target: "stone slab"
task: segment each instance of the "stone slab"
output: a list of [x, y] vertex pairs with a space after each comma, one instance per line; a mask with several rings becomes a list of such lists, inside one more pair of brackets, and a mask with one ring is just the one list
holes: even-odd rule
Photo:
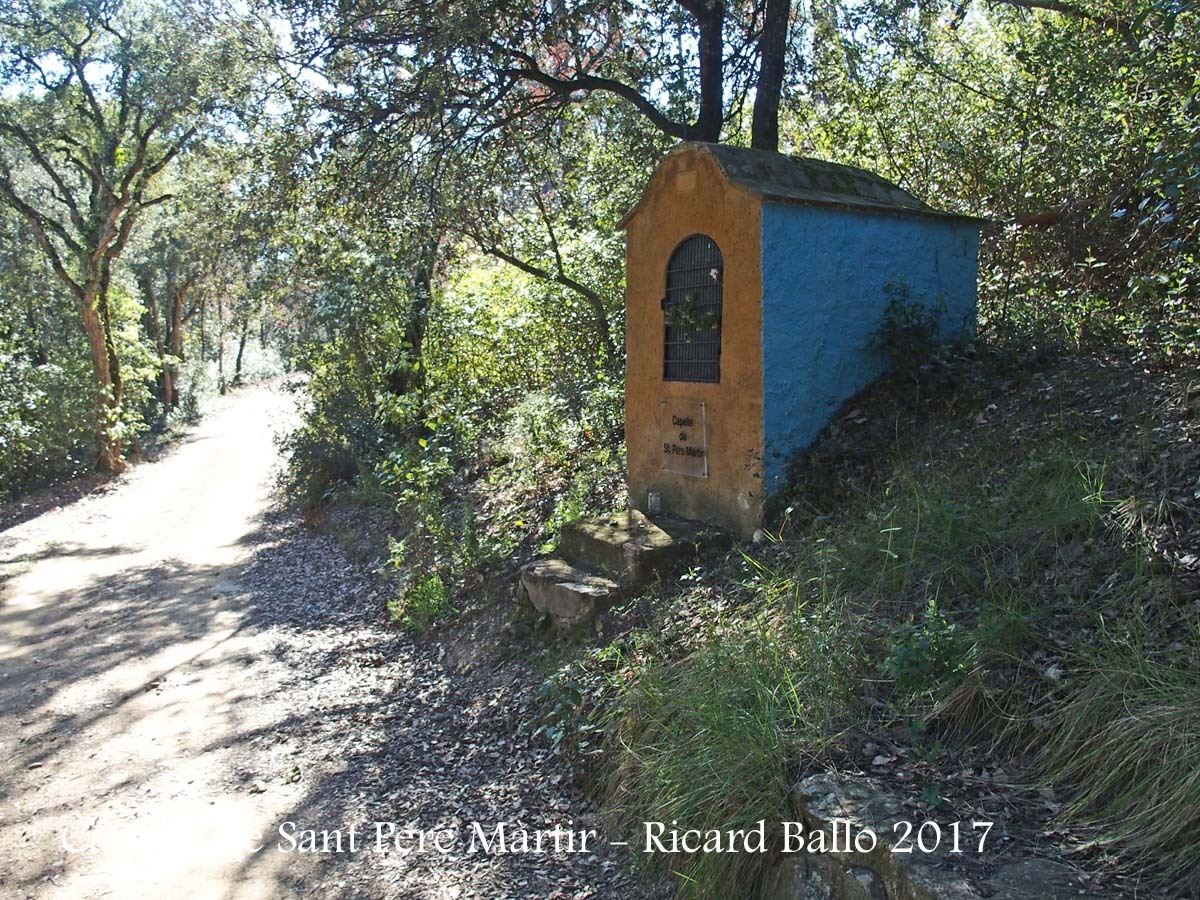
[[581, 570], [560, 559], [542, 559], [529, 563], [521, 571], [520, 582], [532, 605], [540, 612], [550, 615], [560, 627], [570, 627], [585, 622], [620, 597], [620, 587], [612, 580]]
[[606, 516], [581, 519], [566, 524], [561, 531], [559, 550], [561, 556], [575, 566], [600, 571], [617, 581], [626, 590], [636, 590], [668, 572], [675, 564], [693, 554], [700, 545], [721, 539], [722, 533], [702, 523], [666, 518], [651, 520], [638, 510], [630, 510]]

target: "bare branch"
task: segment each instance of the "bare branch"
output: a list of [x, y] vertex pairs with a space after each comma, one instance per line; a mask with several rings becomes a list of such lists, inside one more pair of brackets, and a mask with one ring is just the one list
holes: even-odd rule
[[92, 38], [94, 34], [90, 31], [82, 41], [69, 43], [71, 50], [69, 60], [81, 90], [84, 95], [93, 118], [101, 135], [110, 141], [114, 138], [108, 131], [107, 122], [100, 104], [86, 76], [86, 69], [87, 61], [83, 56], [83, 49]]
[[520, 66], [500, 69], [498, 73], [502, 78], [529, 81], [542, 85], [561, 98], [569, 99], [572, 93], [600, 91], [613, 94], [630, 102], [660, 130], [669, 135], [686, 140], [692, 131], [692, 126], [675, 121], [667, 116], [651, 101], [632, 86], [616, 80], [584, 73], [568, 78], [560, 78], [543, 70], [530, 55], [515, 48], [493, 43], [493, 49], [510, 56], [524, 64]]
[[539, 211], [540, 216], [546, 229], [551, 248], [555, 258], [557, 270], [560, 275], [565, 274], [565, 269], [559, 244], [553, 224], [539, 190], [535, 187], [534, 192], [534, 201]]
[[1057, 0], [989, 0], [990, 5], [1007, 5], [1012, 7], [1032, 10], [1039, 9], [1051, 11], [1081, 19], [1096, 19], [1093, 14], [1075, 5]]

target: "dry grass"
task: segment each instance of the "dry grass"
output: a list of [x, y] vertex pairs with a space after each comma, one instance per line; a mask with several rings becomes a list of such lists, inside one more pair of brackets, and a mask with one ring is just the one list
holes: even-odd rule
[[1162, 884], [1192, 897], [1200, 892], [1200, 671], [1194, 658], [1148, 659], [1146, 647], [1118, 643], [1105, 635], [1103, 649], [1064, 700], [1051, 711], [1047, 745], [1042, 747], [1044, 776], [1073, 788], [1073, 801], [1065, 812], [1066, 819], [1092, 823], [1100, 830], [1096, 842], [1118, 853], [1129, 867], [1153, 873]]

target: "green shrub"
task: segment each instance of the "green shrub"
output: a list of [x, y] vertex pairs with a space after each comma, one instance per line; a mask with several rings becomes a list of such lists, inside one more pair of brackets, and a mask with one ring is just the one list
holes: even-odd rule
[[0, 499], [5, 499], [28, 487], [78, 475], [92, 468], [98, 410], [90, 367], [84, 359], [67, 359], [58, 363], [33, 364], [24, 355], [6, 352], [0, 344]]
[[314, 352], [306, 362], [309, 370], [307, 380], [292, 385], [292, 389], [303, 393], [300, 425], [283, 438], [282, 447], [290, 462], [285, 479], [288, 494], [306, 508], [316, 507], [326, 500], [337, 487], [350, 485], [361, 469], [372, 467], [380, 454], [385, 432], [376, 414], [376, 399], [369, 384], [364, 383], [354, 371], [340, 362], [339, 355], [348, 351], [334, 345]]
[[457, 611], [453, 604], [448, 590], [440, 575], [432, 573], [420, 579], [400, 596], [388, 601], [388, 612], [392, 622], [411, 632], [422, 632], [434, 625], [453, 616]]
[[895, 628], [883, 665], [896, 690], [903, 695], [932, 693], [965, 674], [971, 668], [972, 656], [970, 641], [957, 624], [951, 621], [938, 609], [936, 599], [930, 598], [919, 620], [903, 623]]

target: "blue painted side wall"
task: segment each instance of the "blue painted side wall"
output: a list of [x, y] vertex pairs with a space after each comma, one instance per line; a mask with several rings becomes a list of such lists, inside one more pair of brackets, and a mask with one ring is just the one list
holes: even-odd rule
[[828, 208], [764, 203], [762, 214], [762, 303], [764, 479], [767, 492], [780, 486], [788, 457], [809, 445], [842, 404], [884, 371], [885, 361], [869, 348], [891, 296], [905, 292], [907, 300], [941, 309], [942, 337], [948, 340], [974, 333], [977, 298], [978, 226], [970, 221], [874, 214]]

